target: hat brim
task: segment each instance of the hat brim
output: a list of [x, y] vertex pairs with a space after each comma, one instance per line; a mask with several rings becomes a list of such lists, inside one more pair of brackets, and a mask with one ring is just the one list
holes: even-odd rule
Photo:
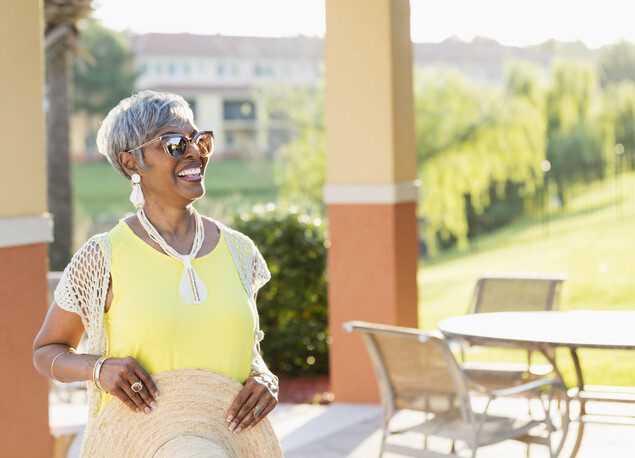
[[248, 456], [279, 457], [283, 456], [277, 437], [266, 416], [254, 427], [235, 434], [228, 428], [226, 417], [228, 409], [243, 386], [234, 379], [209, 370], [199, 369], [181, 369], [151, 375], [159, 391], [158, 408], [147, 414], [134, 412], [117, 398], [110, 401], [95, 420], [86, 439], [83, 455], [91, 457], [151, 457], [169, 442], [181, 438], [178, 442], [184, 456], [188, 456], [186, 436], [194, 436], [208, 440], [211, 444], [209, 456], [219, 455], [212, 450], [224, 449], [227, 456], [243, 457]]

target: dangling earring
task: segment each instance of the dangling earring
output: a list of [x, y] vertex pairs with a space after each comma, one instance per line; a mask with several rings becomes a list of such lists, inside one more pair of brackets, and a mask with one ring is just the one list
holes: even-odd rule
[[140, 184], [141, 178], [139, 174], [133, 173], [131, 177], [131, 182], [132, 180], [133, 186], [132, 191], [130, 195], [130, 200], [133, 205], [138, 209], [142, 208], [144, 206], [145, 202], [144, 198]]

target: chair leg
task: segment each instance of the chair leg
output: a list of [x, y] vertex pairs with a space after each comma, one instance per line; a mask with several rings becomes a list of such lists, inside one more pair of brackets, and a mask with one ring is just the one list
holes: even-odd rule
[[386, 441], [387, 437], [387, 429], [384, 428], [380, 449], [379, 456], [379, 458], [382, 458], [383, 454], [385, 450]]
[[70, 434], [57, 437], [54, 438], [54, 444], [53, 457], [56, 458], [66, 458], [66, 457], [71, 446], [73, 441], [78, 434], [72, 433], [74, 434]]
[[390, 434], [389, 426], [391, 417], [390, 418], [389, 414], [385, 413], [383, 420], [383, 429], [382, 438], [379, 455], [379, 458], [382, 458], [385, 448], [387, 439]]

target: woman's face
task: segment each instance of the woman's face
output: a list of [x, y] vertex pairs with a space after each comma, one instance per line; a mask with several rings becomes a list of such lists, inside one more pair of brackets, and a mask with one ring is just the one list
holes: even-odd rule
[[[204, 195], [205, 190], [203, 181], [206, 167], [209, 158], [202, 157], [194, 144], [188, 143], [185, 155], [177, 160], [172, 159], [164, 150], [161, 141], [157, 141], [143, 148], [143, 156], [145, 163], [149, 166], [149, 170], [137, 170], [141, 178], [141, 184], [146, 202], [156, 200], [164, 204], [175, 206], [186, 206]], [[179, 133], [191, 138], [198, 130], [190, 121], [180, 128], [167, 127], [154, 133], [151, 138], [170, 133]], [[124, 153], [120, 160], [134, 163], [134, 156]], [[198, 173], [186, 175], [181, 174], [186, 170], [195, 169]]]

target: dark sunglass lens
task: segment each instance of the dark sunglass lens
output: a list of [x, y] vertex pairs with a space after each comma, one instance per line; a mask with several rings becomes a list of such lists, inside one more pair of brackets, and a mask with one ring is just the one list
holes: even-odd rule
[[187, 140], [182, 136], [171, 136], [163, 138], [163, 143], [166, 150], [171, 157], [175, 159], [180, 159], [185, 153], [187, 146]]
[[208, 156], [211, 154], [213, 146], [213, 138], [211, 134], [205, 133], [201, 133], [198, 137], [197, 144], [199, 148], [200, 154], [204, 156]]

